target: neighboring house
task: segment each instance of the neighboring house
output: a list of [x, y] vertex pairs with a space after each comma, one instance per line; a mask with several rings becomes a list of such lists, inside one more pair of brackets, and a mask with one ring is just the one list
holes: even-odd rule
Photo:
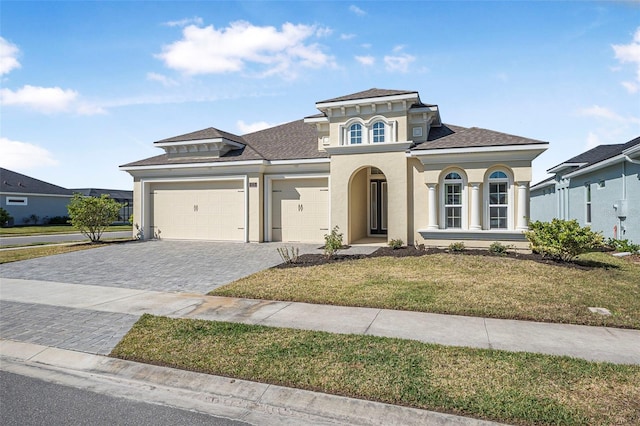
[[0, 168], [0, 207], [4, 208], [13, 218], [13, 222], [8, 225], [30, 223], [43, 223], [52, 217], [68, 215], [67, 206], [72, 196], [72, 191], [4, 168]]
[[467, 240], [466, 245], [487, 245], [494, 241], [507, 241], [527, 247], [522, 231], [527, 229], [532, 160], [548, 148], [548, 143], [478, 128], [466, 128], [444, 124], [437, 105], [422, 103], [417, 91], [371, 89], [361, 92], [317, 102], [315, 106], [321, 112], [303, 119], [241, 136], [210, 128], [158, 141], [153, 145], [164, 150], [165, 154], [120, 166], [134, 177], [134, 216], [148, 238], [248, 241], [322, 242], [333, 227], [338, 226], [346, 244], [372, 241], [383, 242], [399, 238], [406, 244], [447, 245], [451, 242]]
[[531, 220], [549, 221], [554, 218], [567, 219], [576, 219], [582, 226], [588, 225], [594, 230], [602, 232], [604, 236], [610, 238], [627, 239], [640, 244], [640, 136], [626, 143], [610, 145], [601, 145], [572, 158], [548, 170], [553, 176], [531, 187]]
[[85, 196], [100, 197], [106, 194], [112, 199], [121, 204], [122, 204], [122, 208], [120, 209], [118, 221], [123, 222], [127, 222], [133, 213], [133, 191], [121, 190], [87, 188], [71, 189], [72, 193], [79, 193]]

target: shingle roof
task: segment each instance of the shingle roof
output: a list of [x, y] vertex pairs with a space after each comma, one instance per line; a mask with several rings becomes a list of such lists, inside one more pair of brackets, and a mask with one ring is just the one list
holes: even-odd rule
[[394, 90], [384, 89], [372, 88], [367, 90], [351, 94], [329, 99], [317, 102], [317, 104], [333, 102], [337, 102], [353, 100], [371, 98], [379, 97], [394, 96], [408, 94], [414, 94], [418, 95], [417, 91]]
[[72, 191], [62, 187], [39, 180], [4, 168], [0, 168], [0, 191], [10, 193], [46, 194], [55, 195], [72, 195]]
[[414, 148], [414, 150], [427, 150], [436, 149], [459, 148], [519, 145], [540, 144], [546, 144], [547, 142], [517, 136], [476, 127], [468, 128], [463, 128], [458, 126], [444, 125], [441, 127], [432, 128], [427, 142], [422, 143]]
[[620, 144], [600, 145], [576, 156], [553, 167], [550, 170], [566, 163], [584, 163], [584, 164], [570, 172], [573, 172], [616, 156], [622, 154], [622, 152], [636, 145], [640, 145], [640, 136], [625, 143]]
[[212, 127], [208, 128], [186, 134], [169, 138], [154, 142], [155, 143], [177, 142], [197, 140], [211, 139], [224, 138], [236, 142], [243, 144], [246, 142], [240, 136], [227, 132]]

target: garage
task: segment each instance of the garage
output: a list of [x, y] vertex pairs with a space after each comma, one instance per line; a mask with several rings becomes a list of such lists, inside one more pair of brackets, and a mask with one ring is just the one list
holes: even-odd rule
[[286, 179], [272, 180], [272, 191], [271, 206], [272, 210], [271, 225], [271, 240], [287, 242], [323, 242], [325, 234], [329, 233], [329, 194], [327, 178], [307, 178], [303, 179]]
[[245, 241], [245, 203], [244, 182], [240, 180], [223, 180], [219, 181], [155, 183], [150, 187], [151, 227], [153, 233], [164, 239], [210, 240], [231, 241]]

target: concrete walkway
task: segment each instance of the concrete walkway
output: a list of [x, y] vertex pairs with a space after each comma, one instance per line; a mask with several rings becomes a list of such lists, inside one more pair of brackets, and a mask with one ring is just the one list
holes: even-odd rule
[[[5, 339], [40, 344], [89, 352], [107, 354], [141, 313], [181, 317], [326, 331], [402, 338], [447, 345], [497, 349], [569, 356], [595, 361], [602, 361], [623, 364], [640, 364], [640, 331], [636, 330], [491, 319], [367, 308], [360, 308], [207, 296], [195, 294], [165, 292], [29, 280], [2, 278], [0, 286], [0, 301], [3, 314], [0, 323], [0, 335]], [[28, 312], [33, 305], [47, 305], [51, 310], [32, 323], [27, 320], [28, 315], [20, 315], [20, 321], [7, 320], [5, 311]], [[55, 333], [62, 341], [52, 343], [46, 327], [58, 327], [65, 331]]]

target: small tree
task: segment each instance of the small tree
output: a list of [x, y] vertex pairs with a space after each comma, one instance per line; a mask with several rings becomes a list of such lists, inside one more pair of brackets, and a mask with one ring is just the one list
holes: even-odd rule
[[94, 243], [99, 241], [103, 233], [110, 224], [117, 220], [122, 205], [109, 197], [109, 195], [104, 194], [100, 197], [85, 197], [80, 194], [76, 193], [67, 207], [71, 223], [75, 227], [83, 234], [89, 238]]
[[554, 219], [550, 222], [545, 222], [535, 221], [530, 224], [530, 230], [525, 233], [526, 238], [529, 240], [532, 251], [542, 254], [545, 257], [549, 257], [563, 261], [570, 261], [580, 254], [599, 248], [603, 245], [603, 236], [597, 232], [591, 231], [590, 227], [580, 227], [579, 223], [575, 220], [566, 220]]
[[343, 234], [339, 232], [339, 227], [335, 226], [332, 230], [330, 234], [325, 234], [324, 237], [325, 238], [324, 253], [328, 258], [332, 258], [342, 248], [343, 244]]
[[8, 212], [8, 211], [3, 208], [0, 207], [0, 226], [4, 227], [8, 225], [9, 223], [13, 218], [12, 217]]

